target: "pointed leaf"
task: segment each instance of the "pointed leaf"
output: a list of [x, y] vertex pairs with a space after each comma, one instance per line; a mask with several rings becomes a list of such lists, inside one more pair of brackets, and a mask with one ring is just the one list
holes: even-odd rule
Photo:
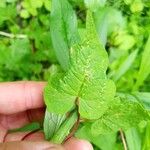
[[113, 82], [106, 77], [106, 72], [108, 65], [108, 57], [106, 52], [104, 48], [100, 42], [96, 32], [95, 26], [91, 12], [88, 12], [87, 19], [86, 31], [86, 35], [82, 41], [71, 48], [71, 55], [69, 67], [68, 71], [64, 75], [60, 77], [56, 76], [49, 80], [48, 86], [45, 89], [45, 102], [47, 106], [49, 112], [54, 112], [60, 114], [66, 113], [70, 111], [78, 105], [80, 114], [82, 118], [92, 119], [96, 119], [102, 116], [107, 109], [114, 97], [115, 93], [115, 86]]
[[51, 36], [54, 49], [58, 60], [64, 70], [68, 69], [69, 59], [69, 50], [71, 45], [77, 41], [78, 41], [77, 22], [76, 14], [75, 13], [70, 4], [67, 0], [52, 0], [51, 17], [50, 24], [51, 30], [50, 28], [51, 34]]

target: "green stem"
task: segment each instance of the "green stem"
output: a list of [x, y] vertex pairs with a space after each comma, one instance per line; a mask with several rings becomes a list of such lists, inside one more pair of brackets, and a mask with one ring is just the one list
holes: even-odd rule
[[125, 136], [122, 130], [120, 130], [120, 133], [123, 145], [124, 149], [124, 150], [128, 150], [126, 141]]
[[64, 143], [63, 142], [69, 134], [71, 129], [72, 129], [75, 123], [77, 122], [78, 116], [77, 112], [73, 112], [70, 116], [68, 119], [67, 117], [67, 119], [61, 126], [52, 138], [51, 141], [52, 142], [58, 144]]
[[15, 34], [17, 35], [9, 33], [8, 33], [1, 31], [0, 32], [0, 36], [4, 36], [10, 38], [14, 38], [23, 39], [27, 38], [27, 36], [22, 34]]

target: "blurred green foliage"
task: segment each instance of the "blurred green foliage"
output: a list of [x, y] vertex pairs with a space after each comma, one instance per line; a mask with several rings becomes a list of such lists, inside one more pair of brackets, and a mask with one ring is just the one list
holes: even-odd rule
[[50, 65], [56, 62], [55, 54], [54, 54], [51, 42], [50, 33], [50, 21], [49, 17], [50, 11], [50, 6], [51, 0], [26, 0], [22, 1], [16, 0], [2, 0], [0, 3], [0, 71], [0, 81], [24, 80], [38, 80], [47, 79], [46, 74]]
[[[136, 98], [144, 105], [146, 109], [150, 110], [150, 65], [149, 61], [150, 55], [150, 44], [149, 40], [150, 30], [150, 0], [68, 0], [74, 9], [78, 20], [78, 29], [80, 34], [84, 34], [85, 21], [86, 13], [86, 9], [91, 9], [94, 13], [94, 17], [98, 35], [104, 46], [105, 46], [109, 56], [110, 63], [107, 75], [115, 81], [117, 88], [117, 92], [125, 97], [133, 100]], [[57, 61], [54, 51], [52, 40], [50, 32], [51, 26], [50, 18], [51, 8], [51, 0], [0, 0], [0, 81], [32, 80], [47, 80], [49, 76], [49, 73], [53, 72], [53, 66], [58, 63], [59, 57]], [[150, 137], [150, 123], [146, 124], [143, 123], [139, 128], [135, 128], [125, 131], [126, 142], [129, 150], [150, 150], [150, 145], [149, 141]], [[122, 150], [123, 146], [121, 138], [119, 133], [96, 137], [92, 137], [87, 131], [81, 128], [76, 135], [87, 139], [93, 143], [95, 149], [110, 150]]]

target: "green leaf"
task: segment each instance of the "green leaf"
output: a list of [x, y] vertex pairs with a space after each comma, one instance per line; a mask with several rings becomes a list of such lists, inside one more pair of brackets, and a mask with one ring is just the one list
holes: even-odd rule
[[144, 142], [142, 146], [142, 150], [149, 150], [150, 148], [150, 122], [148, 122], [146, 129], [144, 140]]
[[134, 51], [128, 56], [127, 57], [124, 61], [119, 67], [114, 76], [114, 80], [117, 81], [118, 80], [129, 70], [133, 63], [137, 55], [138, 51], [139, 50], [136, 50]]
[[108, 34], [111, 35], [110, 33], [115, 32], [113, 31], [118, 31], [117, 33], [119, 34], [120, 29], [123, 29], [125, 27], [126, 23], [126, 21], [123, 16], [122, 12], [118, 10], [113, 8], [114, 7], [107, 7], [109, 8], [104, 8], [104, 9], [108, 14]]
[[45, 138], [48, 140], [50, 140], [58, 130], [65, 118], [65, 115], [58, 115], [54, 113], [49, 113], [47, 110], [45, 114], [44, 124], [44, 128]]
[[103, 7], [105, 4], [107, 0], [84, 0], [86, 7], [90, 9], [91, 10], [95, 10], [99, 8], [99, 7]]
[[24, 9], [34, 16], [36, 16], [38, 14], [38, 10], [37, 9], [42, 7], [44, 2], [42, 1], [44, 0], [36, 0], [36, 2], [35, 4], [35, 0], [25, 0], [21, 3], [23, 8]]
[[13, 3], [17, 1], [18, 0], [4, 0], [9, 3]]
[[132, 0], [124, 0], [124, 3], [128, 5], [132, 3], [134, 1]]
[[143, 4], [142, 0], [134, 0], [130, 7], [130, 8], [133, 13], [141, 12], [144, 8], [144, 4]]
[[102, 41], [103, 45], [105, 46], [107, 42], [108, 25], [108, 11], [109, 13], [108, 9], [104, 8], [102, 9], [100, 9], [94, 13], [94, 18], [97, 30], [99, 36], [101, 41]]
[[77, 42], [79, 37], [78, 38], [77, 25], [77, 20], [76, 15], [72, 7], [67, 0], [52, 0], [51, 17], [50, 21], [51, 31], [51, 36], [54, 49], [58, 60], [64, 70], [66, 70], [68, 69], [69, 61], [69, 50], [72, 45], [73, 44]]
[[46, 9], [46, 10], [50, 11], [51, 9], [51, 0], [44, 0], [44, 5]]
[[1, 8], [5, 8], [6, 6], [6, 1], [5, 0], [1, 0], [0, 7]]
[[[115, 93], [115, 87], [114, 82], [107, 78], [106, 71], [108, 67], [108, 57], [106, 52], [103, 46], [98, 37], [92, 15], [92, 13], [88, 10], [86, 25], [86, 31], [81, 35], [81, 39], [80, 43], [76, 44], [71, 47], [70, 53], [69, 66], [66, 72], [59, 74], [55, 74], [50, 77], [48, 84], [45, 89], [44, 96], [45, 101], [48, 111], [60, 115], [68, 114], [74, 110], [78, 110], [81, 119], [86, 122], [88, 120], [92, 125], [91, 130], [93, 135], [96, 136], [100, 134], [106, 134], [112, 132], [116, 132], [120, 129], [126, 130], [131, 127], [136, 126], [142, 121], [146, 121], [150, 119], [148, 113], [137, 101], [133, 101], [125, 99], [114, 99]], [[57, 133], [53, 135], [56, 142], [60, 142], [65, 137], [62, 134], [66, 133], [68, 127], [66, 126], [62, 127], [62, 125]], [[127, 62], [131, 65], [134, 59], [131, 59], [136, 56], [137, 52], [134, 51], [130, 57], [130, 61]], [[61, 140], [59, 140], [59, 133], [61, 133]], [[124, 71], [126, 71], [129, 67]]]
[[10, 49], [8, 49], [5, 45], [1, 45], [0, 52], [0, 65], [4, 65], [4, 64], [8, 63], [8, 62], [10, 58], [11, 53]]
[[13, 19], [17, 16], [17, 12], [15, 7], [12, 5], [7, 6], [5, 9], [5, 7], [1, 7], [0, 10], [0, 26], [3, 22], [4, 24], [4, 21], [9, 20], [11, 23]]
[[29, 12], [25, 9], [22, 9], [20, 13], [20, 16], [23, 18], [29, 18], [30, 16]]
[[69, 117], [69, 119], [68, 117], [60, 127], [58, 130], [51, 139], [51, 142], [58, 144], [61, 144], [69, 134], [71, 131], [71, 130], [76, 122], [77, 122], [78, 116], [77, 112], [76, 111], [72, 113]]
[[31, 54], [31, 48], [30, 50], [29, 40], [27, 39], [15, 39], [17, 40], [13, 40], [12, 39], [10, 48], [11, 50], [11, 54], [10, 58], [11, 58], [9, 61], [11, 66], [15, 64], [16, 63], [20, 63], [20, 61], [24, 61], [22, 60], [26, 58], [25, 57]]
[[129, 149], [130, 150], [141, 150], [141, 139], [142, 141], [141, 136], [139, 132], [136, 128], [132, 128], [128, 130], [125, 132], [125, 135], [126, 139]]
[[77, 132], [75, 135], [76, 137], [81, 139], [85, 139], [89, 141], [93, 144], [97, 146], [99, 148], [103, 150], [114, 150], [115, 142], [116, 142], [116, 138], [117, 134], [115, 133], [104, 135], [93, 136], [93, 134], [91, 132], [91, 123], [85, 123]]
[[42, 7], [43, 4], [43, 0], [36, 0], [36, 2], [35, 4], [35, 0], [24, 0], [22, 3], [23, 7], [29, 9], [27, 8], [32, 8], [30, 9], [34, 8], [38, 8]]
[[107, 109], [114, 97], [115, 93], [115, 86], [113, 82], [106, 77], [106, 72], [108, 65], [108, 57], [106, 52], [104, 48], [100, 42], [96, 32], [94, 22], [92, 17], [92, 13], [88, 12], [87, 18], [86, 35], [82, 40], [80, 44], [77, 44], [71, 48], [71, 55], [69, 67], [68, 71], [63, 75], [59, 76], [57, 75], [50, 78], [49, 82], [45, 90], [45, 95], [44, 93], [45, 101], [46, 105], [49, 112], [53, 112], [59, 114], [64, 114], [70, 111], [78, 105], [81, 118], [93, 119], [97, 119], [102, 116]]
[[119, 130], [120, 129], [126, 130], [129, 128], [136, 126], [142, 121], [146, 121], [150, 119], [150, 117], [147, 112], [148, 111], [144, 110], [142, 106], [138, 103], [137, 103], [123, 99], [116, 98], [114, 102], [113, 102], [111, 106], [103, 116], [97, 121], [93, 124], [92, 129], [92, 133], [96, 135], [99, 134], [104, 134], [112, 132], [115, 132]]
[[31, 123], [26, 125], [21, 128], [19, 128], [9, 131], [12, 132], [26, 132], [31, 131], [40, 130], [41, 128], [40, 124], [37, 122], [33, 122]]
[[149, 62], [150, 54], [150, 35], [149, 37], [144, 50], [142, 56], [142, 58], [139, 71], [138, 74], [136, 83], [133, 89], [136, 90], [140, 87], [138, 86], [141, 86], [146, 78], [147, 78], [150, 72], [150, 68], [149, 70], [150, 66], [150, 60]]
[[36, 0], [36, 4], [34, 0], [30, 0], [31, 7], [32, 5], [34, 8], [38, 8], [42, 7], [43, 3], [43, 0]]
[[134, 96], [140, 101], [138, 102], [142, 102], [141, 103], [146, 109], [150, 110], [150, 92], [133, 92], [133, 96]]

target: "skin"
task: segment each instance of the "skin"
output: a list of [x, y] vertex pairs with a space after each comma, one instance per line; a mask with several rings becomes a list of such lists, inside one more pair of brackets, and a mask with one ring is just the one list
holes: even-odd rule
[[58, 145], [48, 142], [44, 140], [44, 136], [42, 132], [36, 132], [26, 137], [22, 142], [22, 138], [30, 132], [22, 132], [8, 133], [8, 130], [22, 127], [23, 126], [34, 121], [38, 121], [40, 122], [43, 120], [44, 112], [43, 91], [45, 84], [44, 82], [39, 82], [25, 81], [23, 82], [18, 82], [0, 83], [0, 149], [3, 150], [37, 150], [91, 150], [93, 149], [90, 143], [84, 140], [81, 140], [74, 138], [69, 139], [67, 142], [62, 145]]

